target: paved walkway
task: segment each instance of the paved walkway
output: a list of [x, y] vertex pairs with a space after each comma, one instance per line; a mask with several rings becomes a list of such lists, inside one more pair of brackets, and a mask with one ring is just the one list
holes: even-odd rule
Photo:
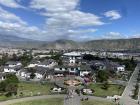
[[101, 101], [112, 101], [105, 98], [93, 96], [79, 96], [76, 94], [74, 95], [72, 96], [74, 97], [67, 99], [66, 100], [67, 96], [61, 95], [51, 95], [37, 96], [22, 98], [18, 99], [14, 99], [1, 102], [0, 101], [0, 105], [7, 105], [21, 102], [35, 100], [45, 99], [54, 98], [64, 98], [64, 105], [81, 105], [81, 100], [80, 102], [81, 98], [85, 98], [88, 97], [89, 99], [93, 99]]
[[67, 95], [64, 99], [64, 105], [81, 105], [80, 98], [77, 94], [76, 95], [72, 95], [74, 96], [70, 98], [67, 98]]
[[133, 95], [133, 89], [134, 91], [137, 80], [138, 75], [140, 67], [140, 64], [138, 64], [133, 73], [132, 74], [132, 75], [124, 91], [122, 95], [122, 97], [120, 101], [121, 105], [138, 105], [138, 101], [135, 100], [131, 98], [132, 93]]

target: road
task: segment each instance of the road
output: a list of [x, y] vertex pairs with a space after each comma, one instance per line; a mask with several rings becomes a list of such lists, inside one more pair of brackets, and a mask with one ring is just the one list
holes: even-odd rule
[[74, 97], [67, 99], [67, 96], [65, 96], [64, 101], [64, 105], [81, 105], [81, 100], [82, 98], [85, 99], [87, 98], [93, 100], [103, 101], [106, 102], [104, 101], [108, 102], [112, 102], [112, 101], [107, 99], [107, 98], [98, 97], [94, 96], [86, 96], [82, 95], [80, 96], [76, 94], [74, 95], [72, 96]]
[[[84, 97], [82, 96], [78, 96], [76, 93], [73, 98], [70, 98], [66, 100], [66, 96], [62, 95], [51, 95], [37, 96], [22, 98], [18, 99], [14, 99], [1, 102], [0, 101], [0, 105], [7, 105], [16, 103], [28, 101], [35, 100], [45, 99], [54, 98], [64, 98], [64, 105], [81, 105], [81, 103], [80, 99]], [[111, 101], [105, 98], [93, 96], [88, 96], [89, 100], [90, 99], [93, 99], [101, 101]], [[87, 97], [87, 96], [83, 96], [86, 97]]]
[[43, 96], [39, 96], [29, 97], [17, 99], [10, 100], [6, 101], [0, 102], [0, 105], [7, 105], [21, 102], [26, 101], [37, 100], [42, 99], [55, 98], [63, 98], [65, 96], [61, 95], [45, 95]]
[[67, 95], [64, 100], [64, 105], [81, 105], [80, 98], [76, 93], [75, 95], [72, 96], [74, 97], [68, 98], [67, 99]]
[[122, 95], [122, 97], [120, 101], [121, 105], [138, 105], [138, 101], [135, 100], [131, 98], [131, 96], [133, 93], [133, 91], [135, 88], [136, 83], [139, 71], [140, 67], [140, 65], [139, 63], [132, 74], [133, 75], [129, 78], [131, 79], [129, 80], [127, 85]]

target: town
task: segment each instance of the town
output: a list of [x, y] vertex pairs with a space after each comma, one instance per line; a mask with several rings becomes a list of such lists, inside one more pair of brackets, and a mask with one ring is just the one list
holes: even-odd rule
[[0, 0], [0, 105], [140, 105], [140, 21], [140, 0]]
[[[137, 64], [140, 59], [140, 53], [135, 53], [116, 51], [99, 51], [95, 50], [91, 51], [85, 50], [53, 50], [45, 49], [47, 50], [29, 49], [3, 48], [1, 48], [0, 53], [1, 57], [0, 62], [1, 67], [0, 68], [0, 99], [1, 101], [18, 98], [38, 96], [46, 95], [50, 95], [55, 97], [57, 96], [61, 98], [64, 97], [64, 105], [68, 104], [69, 105], [73, 102], [76, 97], [75, 104], [76, 105], [80, 105], [76, 103], [82, 101], [83, 103], [87, 100], [97, 97], [99, 101], [104, 100], [107, 104], [104, 105], [120, 105], [125, 103], [123, 102], [130, 100], [130, 103], [134, 101], [135, 103], [139, 103], [139, 89], [140, 73], [139, 64]], [[133, 82], [130, 85], [133, 83], [132, 90], [127, 89], [129, 86], [129, 82]]]

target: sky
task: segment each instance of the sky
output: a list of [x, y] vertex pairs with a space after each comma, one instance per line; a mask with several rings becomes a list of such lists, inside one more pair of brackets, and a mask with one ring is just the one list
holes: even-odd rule
[[111, 39], [134, 38], [140, 38], [140, 0], [0, 0], [0, 34], [6, 35], [10, 35], [37, 40], [48, 41], [52, 41], [60, 39], [66, 39], [80, 41], [92, 40], [105, 39]]

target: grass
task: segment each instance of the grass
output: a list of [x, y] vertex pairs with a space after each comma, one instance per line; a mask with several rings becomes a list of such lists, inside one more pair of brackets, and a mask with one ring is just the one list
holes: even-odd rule
[[23, 95], [23, 96], [27, 96], [38, 95], [46, 95], [50, 93], [50, 90], [53, 86], [53, 84], [47, 83], [43, 85], [39, 83], [29, 83], [21, 82], [20, 84], [19, 82], [18, 94], [19, 96], [22, 91]]
[[1, 95], [0, 97], [0, 101], [4, 101], [12, 98], [10, 97], [6, 97], [5, 95]]
[[20, 83], [19, 84], [17, 94], [17, 96], [6, 97], [5, 95], [0, 95], [0, 101], [2, 101], [15, 98], [25, 97], [29, 96], [42, 95], [46, 95], [50, 94], [50, 90], [53, 86], [53, 84], [47, 83], [46, 83], [43, 85], [39, 83], [30, 83], [22, 82]]
[[103, 89], [102, 88], [102, 84], [91, 84], [87, 87], [94, 90], [95, 91], [93, 95], [95, 96], [104, 97], [108, 96], [121, 95], [124, 89], [124, 86], [116, 85], [109, 85], [109, 88], [107, 90]]
[[63, 99], [59, 98], [53, 98], [51, 99], [47, 99], [35, 100], [24, 102], [12, 104], [10, 105], [63, 105]]
[[110, 102], [101, 101], [95, 100], [90, 100], [86, 101], [82, 101], [82, 105], [116, 105], [114, 103]]

